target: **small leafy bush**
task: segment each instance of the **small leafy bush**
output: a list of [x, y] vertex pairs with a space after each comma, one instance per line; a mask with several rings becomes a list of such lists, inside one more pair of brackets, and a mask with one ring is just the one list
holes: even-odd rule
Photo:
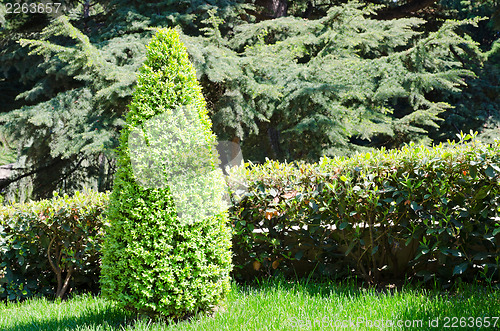
[[[470, 279], [481, 277], [489, 281], [498, 280], [500, 251], [500, 144], [485, 145], [472, 141], [437, 146], [430, 148], [411, 144], [400, 150], [376, 151], [351, 157], [323, 158], [316, 164], [297, 163], [291, 164], [268, 161], [262, 165], [242, 167], [234, 170], [232, 174], [247, 177], [250, 192], [229, 212], [235, 228], [234, 244], [236, 276], [243, 277], [249, 274], [272, 274], [276, 269], [293, 275], [301, 272], [306, 274], [314, 270], [324, 275], [342, 277], [354, 273], [371, 282], [409, 277], [426, 280], [436, 278], [449, 282], [455, 278]], [[462, 140], [470, 140], [472, 136], [468, 135]]]
[[108, 198], [106, 194], [86, 190], [71, 197], [54, 195], [52, 199], [0, 207], [0, 299], [18, 300], [37, 295], [54, 295], [61, 298], [70, 288], [90, 290], [98, 288], [100, 249], [104, 226], [104, 212]]
[[109, 213], [110, 227], [104, 242], [101, 284], [103, 295], [116, 301], [121, 307], [149, 315], [160, 315], [179, 318], [191, 315], [198, 311], [206, 311], [218, 304], [229, 290], [229, 274], [231, 270], [231, 236], [227, 214], [222, 208], [222, 194], [225, 190], [225, 183], [221, 172], [214, 171], [218, 168], [215, 145], [216, 137], [211, 131], [211, 125], [196, 74], [176, 30], [159, 30], [148, 46], [146, 62], [140, 70], [137, 85], [126, 121], [126, 126], [122, 132], [117, 172], [110, 200]]

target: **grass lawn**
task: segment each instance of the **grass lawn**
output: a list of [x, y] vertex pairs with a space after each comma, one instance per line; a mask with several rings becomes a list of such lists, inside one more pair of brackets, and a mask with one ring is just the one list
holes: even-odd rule
[[[482, 328], [491, 330], [500, 329], [500, 291], [471, 285], [463, 286], [451, 292], [444, 292], [416, 289], [409, 287], [387, 293], [369, 289], [359, 289], [352, 285], [341, 285], [333, 283], [288, 283], [280, 280], [253, 285], [238, 285], [234, 284], [223, 309], [212, 316], [200, 315], [189, 320], [176, 323], [167, 321], [153, 321], [145, 317], [140, 317], [119, 310], [109, 301], [89, 295], [77, 295], [65, 301], [52, 301], [45, 299], [35, 299], [20, 303], [0, 304], [0, 330], [216, 330], [388, 330], [392, 329], [441, 330], [448, 326], [453, 330], [478, 330], [482, 323]], [[489, 328], [483, 327], [489, 323]]]

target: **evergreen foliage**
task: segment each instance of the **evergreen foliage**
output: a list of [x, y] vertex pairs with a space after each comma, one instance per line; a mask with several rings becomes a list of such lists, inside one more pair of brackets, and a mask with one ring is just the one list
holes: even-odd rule
[[192, 55], [201, 68], [201, 81], [210, 81], [207, 93], [214, 102], [214, 124], [217, 132], [224, 132], [229, 136], [238, 135], [243, 141], [243, 150], [263, 149], [261, 143], [274, 133], [276, 137], [265, 155], [249, 154], [261, 160], [270, 155], [279, 159], [316, 159], [322, 155], [346, 154], [370, 146], [398, 146], [402, 143], [425, 138], [430, 128], [439, 128], [440, 114], [451, 106], [445, 102], [433, 99], [432, 91], [458, 92], [463, 83], [463, 78], [474, 74], [465, 68], [450, 49], [459, 54], [473, 51], [476, 47], [471, 40], [454, 32], [462, 24], [475, 22], [446, 22], [438, 31], [427, 34], [418, 31], [425, 22], [415, 18], [381, 21], [370, 18], [375, 8], [365, 8], [359, 3], [351, 2], [344, 6], [331, 8], [326, 16], [316, 21], [290, 17], [238, 26], [226, 42], [216, 44], [200, 37], [190, 39]]
[[[92, 185], [101, 190], [109, 189], [111, 184], [111, 175], [114, 171], [114, 154], [112, 150], [117, 147], [118, 133], [123, 124], [122, 117], [135, 80], [135, 71], [143, 57], [142, 43], [132, 36], [114, 39], [99, 49], [91, 43], [88, 37], [69, 23], [65, 16], [61, 16], [43, 30], [39, 39], [21, 39], [18, 44], [32, 48], [29, 54], [43, 56], [44, 60], [37, 68], [35, 75], [41, 79], [31, 88], [18, 94], [16, 99], [21, 100], [27, 105], [2, 115], [3, 127], [22, 149], [21, 155], [17, 167], [24, 170], [19, 176], [32, 172], [34, 176], [32, 184], [37, 197], [45, 197], [55, 190], [71, 191], [79, 189], [82, 184]], [[112, 56], [125, 51], [136, 56], [123, 59]], [[63, 38], [71, 40], [63, 46], [54, 42]], [[18, 185], [22, 186], [27, 183], [21, 181]]]
[[500, 126], [500, 44], [498, 40], [489, 51], [481, 54], [480, 59], [481, 65], [473, 65], [477, 60], [471, 60], [469, 55], [464, 55], [462, 61], [472, 68], [477, 78], [465, 80], [468, 86], [459, 93], [452, 93], [442, 96], [451, 102], [455, 108], [448, 110], [444, 117], [446, 120], [442, 123], [439, 131], [431, 137], [437, 140], [454, 139], [453, 135], [463, 129], [473, 130], [478, 129], [481, 133], [478, 138], [485, 142], [492, 143], [494, 139], [499, 137]]
[[[225, 183], [221, 172], [217, 170], [217, 154], [213, 147], [216, 137], [210, 130], [211, 124], [194, 68], [188, 59], [187, 52], [175, 30], [159, 30], [148, 47], [147, 59], [140, 71], [137, 84], [121, 136], [117, 171], [108, 213], [110, 224], [103, 250], [102, 275], [102, 293], [107, 297], [115, 300], [123, 307], [147, 314], [180, 317], [200, 311], [205, 311], [216, 305], [229, 289], [229, 273], [231, 269], [230, 230], [227, 226], [227, 215], [220, 205], [221, 195], [212, 200], [206, 199], [196, 209], [216, 211], [211, 215], [197, 218], [184, 209], [175, 190], [180, 188], [172, 184], [170, 175], [174, 172], [175, 178], [192, 175], [192, 168], [182, 173], [188, 162], [199, 162], [199, 155], [209, 162], [199, 169], [202, 175], [195, 173], [195, 183], [199, 189], [223, 193]], [[147, 174], [147, 166], [154, 168], [153, 178], [165, 178], [164, 185], [156, 185], [142, 181]], [[184, 159], [186, 147], [194, 149], [195, 157]], [[145, 144], [137, 145], [138, 138], [144, 138]], [[169, 133], [180, 133], [173, 138]], [[153, 162], [149, 165], [140, 162]], [[161, 143], [155, 145], [157, 138]], [[206, 173], [206, 167], [212, 172]], [[162, 130], [159, 135], [155, 130]], [[199, 121], [190, 122], [193, 118]]]
[[[67, 3], [66, 18], [55, 19], [49, 15], [3, 15], [5, 23], [0, 28], [0, 119], [3, 124], [1, 130], [13, 148], [5, 149], [3, 160], [11, 163], [13, 152], [17, 154], [14, 176], [0, 185], [11, 198], [29, 187], [35, 198], [51, 196], [53, 189], [70, 193], [85, 183], [100, 190], [110, 189], [116, 166], [114, 153], [135, 80], [135, 72], [144, 59], [143, 49], [151, 35], [151, 27], [179, 26], [202, 85], [214, 131], [223, 139], [241, 142], [245, 158], [262, 162], [266, 157], [278, 159], [316, 159], [322, 155], [347, 154], [380, 146], [397, 147], [408, 141], [445, 141], [459, 131], [477, 130], [485, 140], [490, 140], [498, 126], [498, 78], [494, 45], [499, 36], [494, 24], [498, 16], [498, 1], [473, 2], [454, 0], [428, 1], [406, 1], [370, 0], [348, 3], [343, 0], [290, 1], [282, 0], [147, 1], [101, 0]], [[389, 12], [394, 13], [412, 3], [422, 10], [396, 13], [403, 19], [382, 19]], [[444, 23], [448, 19], [470, 19], [473, 24]], [[476, 21], [478, 15], [487, 16], [489, 20]]]

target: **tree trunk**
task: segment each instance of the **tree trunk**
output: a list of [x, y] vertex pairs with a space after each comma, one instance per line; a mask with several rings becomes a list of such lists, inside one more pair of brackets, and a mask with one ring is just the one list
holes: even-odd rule
[[271, 126], [267, 131], [268, 136], [271, 148], [271, 150], [274, 155], [272, 155], [273, 159], [280, 159], [283, 153], [282, 152], [280, 143], [280, 139], [279, 130], [278, 130], [273, 126]]
[[377, 14], [376, 18], [379, 19], [389, 20], [394, 19], [402, 18], [414, 15], [418, 11], [431, 6], [438, 2], [438, 0], [413, 0], [401, 6], [386, 8], [380, 10]]
[[288, 5], [288, 0], [259, 0], [255, 3], [265, 8], [267, 13], [266, 17], [267, 16], [271, 18], [275, 18], [282, 17], [287, 15]]
[[53, 244], [57, 244], [56, 239], [56, 235], [51, 240], [47, 249], [47, 254], [50, 265], [56, 275], [57, 282], [56, 297], [58, 298], [62, 298], [69, 287], [69, 283], [72, 275], [75, 270], [73, 266], [69, 267], [64, 281], [64, 283], [62, 279], [62, 270], [59, 265], [61, 259], [62, 253], [60, 247], [56, 246], [55, 251], [55, 262], [51, 256], [51, 249]]
[[90, 16], [90, 9], [91, 7], [90, 0], [85, 0], [83, 3], [83, 18], [86, 19]]

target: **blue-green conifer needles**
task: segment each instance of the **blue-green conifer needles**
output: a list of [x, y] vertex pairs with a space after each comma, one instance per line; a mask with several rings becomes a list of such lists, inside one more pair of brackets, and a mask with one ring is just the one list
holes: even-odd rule
[[160, 315], [172, 317], [183, 317], [199, 311], [205, 311], [218, 304], [229, 289], [229, 273], [231, 269], [231, 239], [221, 195], [224, 190], [224, 182], [221, 172], [217, 170], [217, 153], [214, 147], [216, 138], [212, 131], [201, 89], [196, 79], [195, 69], [190, 62], [185, 48], [175, 30], [167, 29], [158, 31], [148, 47], [146, 61], [140, 70], [137, 84], [126, 120], [126, 125], [122, 132], [119, 153], [118, 168], [108, 211], [109, 227], [103, 250], [102, 272], [101, 281], [103, 295], [118, 302], [122, 307], [150, 315]]

